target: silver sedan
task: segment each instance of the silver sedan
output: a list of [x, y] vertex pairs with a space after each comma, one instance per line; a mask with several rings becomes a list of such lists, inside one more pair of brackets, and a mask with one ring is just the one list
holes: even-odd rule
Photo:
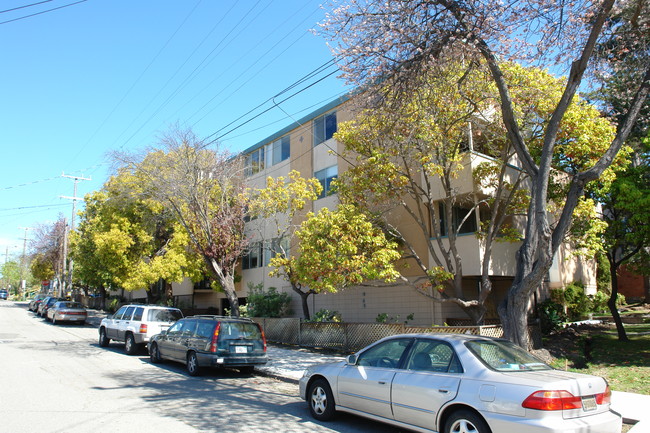
[[87, 319], [87, 311], [83, 306], [83, 305], [77, 302], [67, 301], [58, 301], [48, 309], [46, 313], [46, 318], [56, 324], [64, 321], [84, 324]]
[[347, 412], [420, 432], [471, 433], [620, 433], [622, 424], [620, 415], [610, 410], [611, 392], [606, 381], [600, 377], [556, 370], [506, 340], [459, 334], [408, 334], [385, 338], [348, 357], [346, 361], [316, 366], [306, 370], [299, 383], [301, 397], [306, 400], [313, 418], [324, 421], [331, 419], [337, 410]]

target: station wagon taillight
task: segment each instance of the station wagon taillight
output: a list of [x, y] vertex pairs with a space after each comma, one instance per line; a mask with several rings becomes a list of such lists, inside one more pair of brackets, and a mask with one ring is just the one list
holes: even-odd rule
[[217, 348], [218, 338], [220, 330], [221, 322], [218, 322], [215, 328], [212, 338], [210, 348], [210, 352], [215, 353], [217, 352]]
[[525, 399], [522, 405], [525, 408], [538, 410], [551, 411], [561, 410], [580, 409], [582, 408], [582, 402], [581, 398], [575, 396], [569, 392], [564, 390], [544, 390], [535, 392]]
[[148, 325], [143, 323], [141, 323], [139, 329], [139, 333], [145, 334], [147, 333]]
[[267, 351], [267, 343], [264, 331], [263, 330], [259, 324], [258, 325], [258, 326], [260, 330], [263, 343], [263, 349], [266, 354]]

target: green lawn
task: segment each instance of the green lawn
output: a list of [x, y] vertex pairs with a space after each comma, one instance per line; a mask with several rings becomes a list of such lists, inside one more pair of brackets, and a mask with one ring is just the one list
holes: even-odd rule
[[[562, 369], [601, 376], [607, 379], [612, 390], [638, 393], [650, 395], [650, 333], [650, 323], [641, 325], [625, 325], [630, 342], [620, 342], [615, 331], [589, 333], [588, 337], [582, 334], [576, 344], [576, 351], [564, 358], [557, 358], [552, 366]], [[584, 356], [585, 343], [590, 348], [588, 355]], [[581, 364], [587, 368], [575, 368]], [[591, 343], [586, 343], [588, 339]]]

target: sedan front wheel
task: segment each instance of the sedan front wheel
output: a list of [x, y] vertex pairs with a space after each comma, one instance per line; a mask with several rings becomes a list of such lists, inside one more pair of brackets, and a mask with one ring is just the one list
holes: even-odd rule
[[311, 415], [316, 419], [322, 421], [327, 421], [333, 419], [335, 412], [335, 405], [332, 391], [328, 382], [324, 379], [316, 379], [310, 386], [308, 394], [308, 402]]

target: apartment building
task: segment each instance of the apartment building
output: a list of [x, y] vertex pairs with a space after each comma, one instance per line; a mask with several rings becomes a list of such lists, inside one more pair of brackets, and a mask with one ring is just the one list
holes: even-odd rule
[[[267, 177], [288, 177], [290, 171], [297, 170], [304, 177], [316, 177], [323, 187], [323, 194], [306, 210], [316, 212], [324, 207], [334, 209], [338, 203], [337, 194], [330, 194], [332, 180], [348, 168], [346, 161], [339, 156], [343, 146], [332, 137], [340, 124], [352, 118], [351, 101], [346, 98], [340, 98], [321, 107], [245, 150], [246, 174], [250, 188], [265, 187]], [[339, 312], [344, 320], [350, 322], [374, 322], [379, 315], [415, 325], [439, 325], [467, 320], [467, 316], [456, 304], [437, 302], [416, 292], [412, 285], [377, 285], [347, 288], [338, 293], [313, 295], [308, 299], [311, 314], [323, 309]], [[285, 241], [278, 238], [275, 226], [259, 221], [252, 221], [247, 224], [247, 233], [251, 241], [249, 252], [242, 259], [238, 291], [244, 304], [249, 286], [274, 287], [293, 296], [292, 310], [295, 317], [302, 317], [301, 299], [284, 279], [269, 276], [269, 265], [274, 243]], [[463, 260], [463, 288], [467, 299], [474, 299], [478, 293], [483, 262], [484, 243], [474, 234], [483, 216], [478, 210], [464, 221], [458, 235], [457, 245]], [[582, 281], [588, 294], [596, 291], [596, 274], [594, 261], [573, 256], [569, 247], [560, 248], [543, 288], [560, 287], [574, 281]], [[497, 319], [496, 306], [505, 296], [515, 273], [514, 257], [520, 243], [499, 242], [494, 245], [490, 268], [493, 290], [487, 302], [487, 319]], [[195, 284], [187, 281], [181, 284], [174, 284], [174, 296], [183, 304], [223, 314], [228, 305], [224, 294], [215, 292], [205, 283]], [[491, 158], [473, 149], [471, 143], [461, 163], [465, 168], [455, 180], [454, 190], [472, 200], [490, 195], [491, 191], [479, 187], [472, 174], [475, 167]], [[429, 260], [429, 265], [433, 266], [433, 260], [426, 250], [431, 239], [423, 239], [420, 231], [408, 226], [414, 224], [404, 212], [397, 210], [390, 215], [391, 223], [400, 225], [403, 232]], [[443, 226], [457, 227], [468, 211], [461, 205], [452, 212], [454, 221], [441, 221]], [[412, 266], [404, 269], [403, 274], [413, 282], [424, 277], [417, 267]], [[546, 297], [547, 292], [537, 292], [531, 304]], [[445, 194], [440, 190], [440, 199]], [[432, 291], [431, 296], [440, 296]]]

